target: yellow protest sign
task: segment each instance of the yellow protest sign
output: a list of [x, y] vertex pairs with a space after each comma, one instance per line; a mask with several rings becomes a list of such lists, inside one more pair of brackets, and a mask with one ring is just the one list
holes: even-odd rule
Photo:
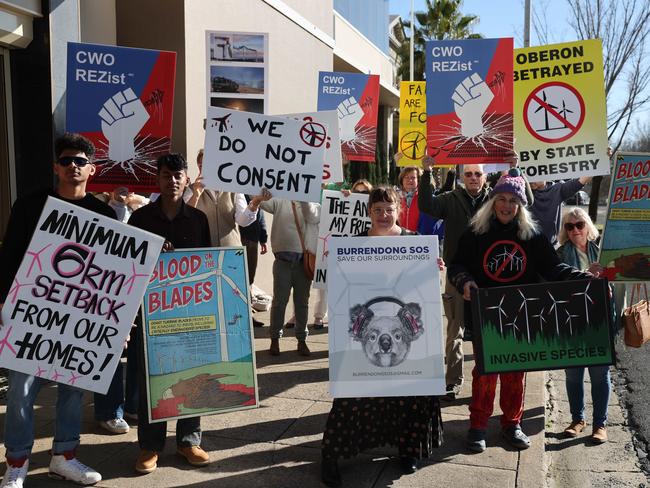
[[515, 147], [519, 154], [521, 167], [530, 181], [540, 181], [609, 174], [610, 164], [607, 154], [608, 143], [601, 40], [586, 40], [575, 42], [515, 49], [514, 75]]
[[426, 103], [425, 88], [426, 82], [422, 81], [412, 82], [402, 81], [400, 88], [399, 145], [398, 150], [403, 156], [397, 161], [397, 165], [402, 167], [419, 165], [420, 160], [424, 157], [426, 148]]

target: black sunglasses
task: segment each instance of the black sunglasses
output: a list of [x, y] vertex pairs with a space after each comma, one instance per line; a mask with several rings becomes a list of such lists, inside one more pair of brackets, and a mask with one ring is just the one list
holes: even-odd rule
[[57, 163], [62, 166], [66, 167], [73, 163], [78, 167], [83, 167], [90, 163], [90, 162], [87, 158], [74, 156], [65, 156], [58, 158]]
[[568, 232], [573, 231], [575, 227], [577, 230], [582, 230], [585, 226], [586, 225], [584, 221], [579, 221], [575, 223], [568, 223], [568, 222], [564, 224], [564, 229]]
[[465, 172], [464, 175], [465, 177], [469, 178], [473, 176], [474, 176], [477, 178], [479, 178], [483, 176], [483, 173], [479, 172]]

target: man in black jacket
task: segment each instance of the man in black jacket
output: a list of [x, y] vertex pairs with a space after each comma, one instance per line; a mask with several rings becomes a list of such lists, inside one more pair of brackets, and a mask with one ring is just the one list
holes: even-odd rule
[[[188, 182], [186, 161], [181, 154], [168, 154], [160, 157], [157, 162], [158, 182], [160, 186], [160, 197], [155, 201], [135, 211], [129, 220], [129, 224], [164, 237], [163, 252], [177, 249], [211, 247], [211, 240], [208, 219], [204, 213], [186, 204], [182, 198]], [[136, 345], [140, 359], [139, 398], [138, 423], [138, 441], [141, 450], [135, 468], [137, 472], [144, 474], [154, 471], [157, 467], [158, 453], [163, 450], [167, 431], [166, 422], [148, 423], [148, 413], [144, 359], [144, 344]], [[209, 463], [209, 455], [200, 447], [201, 437], [200, 417], [178, 419], [176, 429], [177, 453], [183, 457], [193, 466], [202, 466]], [[141, 337], [143, 331], [138, 331], [137, 336]]]

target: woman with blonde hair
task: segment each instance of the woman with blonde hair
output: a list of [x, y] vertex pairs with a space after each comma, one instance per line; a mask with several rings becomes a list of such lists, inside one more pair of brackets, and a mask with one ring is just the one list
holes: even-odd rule
[[[557, 251], [562, 262], [580, 269], [589, 271], [597, 275], [602, 271], [602, 267], [597, 263], [599, 250], [597, 242], [599, 234], [588, 214], [582, 209], [578, 207], [568, 208], [564, 215], [558, 239], [561, 246]], [[608, 441], [606, 427], [611, 383], [609, 366], [590, 366], [588, 369], [591, 382], [591, 394], [593, 407], [592, 434], [589, 440], [595, 444], [602, 444]], [[577, 437], [586, 427], [584, 393], [584, 367], [566, 368], [566, 388], [573, 422], [563, 431], [566, 437]]]
[[[538, 226], [526, 208], [527, 200], [525, 182], [518, 169], [514, 168], [498, 180], [489, 200], [485, 203], [470, 222], [470, 226], [461, 236], [456, 253], [448, 270], [449, 279], [469, 305], [471, 289], [536, 283], [544, 279], [550, 281], [591, 278], [591, 274], [584, 273], [561, 262], [547, 238], [540, 233]], [[523, 412], [525, 383], [523, 373], [479, 374], [475, 366], [473, 371], [472, 394], [470, 405], [470, 427], [467, 439], [467, 447], [474, 452], [483, 452], [486, 448], [486, 432], [489, 418], [492, 414], [497, 380], [501, 382], [500, 396], [502, 437], [516, 449], [527, 449], [531, 443], [520, 427]], [[503, 260], [504, 252], [508, 257], [508, 261]], [[465, 317], [471, 317], [471, 313], [466, 312]], [[507, 267], [504, 262], [511, 263]]]

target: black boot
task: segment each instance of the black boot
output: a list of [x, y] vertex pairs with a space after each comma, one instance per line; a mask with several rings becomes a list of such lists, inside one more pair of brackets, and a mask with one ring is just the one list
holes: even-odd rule
[[339, 472], [337, 460], [335, 459], [329, 459], [323, 458], [321, 462], [321, 478], [324, 484], [330, 487], [338, 487], [342, 486], [341, 476]]
[[414, 457], [404, 456], [400, 456], [400, 464], [404, 473], [409, 474], [415, 473], [418, 469], [418, 460]]

